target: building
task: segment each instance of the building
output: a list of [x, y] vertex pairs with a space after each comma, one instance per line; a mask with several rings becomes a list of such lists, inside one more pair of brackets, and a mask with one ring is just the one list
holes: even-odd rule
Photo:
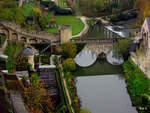
[[146, 18], [142, 26], [141, 30], [141, 34], [144, 47], [146, 51], [146, 56], [150, 56], [150, 17], [146, 17]]

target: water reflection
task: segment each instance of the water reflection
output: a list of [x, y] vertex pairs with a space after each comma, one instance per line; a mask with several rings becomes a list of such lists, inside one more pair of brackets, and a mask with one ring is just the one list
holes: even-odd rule
[[77, 77], [77, 81], [76, 85], [77, 87], [78, 95], [80, 98], [82, 107], [84, 108], [88, 108], [92, 113], [137, 113], [136, 109], [133, 107], [129, 96], [127, 92], [125, 80], [124, 81], [123, 76], [117, 75], [111, 75], [107, 76], [95, 76], [81, 77]]
[[97, 59], [97, 57], [95, 53], [90, 50], [83, 50], [75, 57], [74, 61], [75, 59], [76, 64], [77, 64], [82, 67], [87, 67], [93, 64], [94, 64]]
[[107, 60], [110, 64], [115, 65], [121, 65], [124, 61], [123, 56], [121, 55], [119, 55], [113, 51], [110, 51], [109, 55], [108, 53], [107, 56]]

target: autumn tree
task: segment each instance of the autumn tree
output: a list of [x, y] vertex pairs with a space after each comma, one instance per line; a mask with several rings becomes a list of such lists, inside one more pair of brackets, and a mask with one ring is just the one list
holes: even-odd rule
[[77, 49], [76, 44], [72, 43], [66, 43], [62, 45], [63, 53], [64, 56], [66, 57], [70, 57], [74, 58], [77, 53]]
[[150, 4], [150, 1], [148, 0], [136, 0], [135, 5], [134, 3], [134, 8], [141, 10], [140, 11], [138, 19], [139, 23], [142, 24], [145, 19], [145, 17], [146, 17], [150, 16], [150, 6], [149, 8]]
[[69, 58], [65, 60], [64, 59], [63, 64], [64, 70], [70, 72], [70, 71], [74, 71], [76, 69], [76, 65], [73, 59], [71, 58]]
[[39, 7], [35, 7], [32, 9], [33, 11], [34, 16], [33, 16], [35, 23], [38, 23], [41, 16], [42, 16], [42, 12], [40, 8]]
[[30, 78], [30, 83], [29, 87], [24, 89], [24, 93], [25, 103], [26, 103], [29, 110], [30, 111], [32, 111], [32, 113], [37, 113], [37, 111], [41, 111], [41, 106], [43, 105], [45, 106], [46, 104], [46, 110], [51, 113], [53, 113], [54, 108], [53, 105], [52, 101], [50, 97], [50, 92], [49, 92], [45, 89], [43, 84], [41, 82], [39, 76], [35, 73], [31, 75], [33, 76], [31, 77]]

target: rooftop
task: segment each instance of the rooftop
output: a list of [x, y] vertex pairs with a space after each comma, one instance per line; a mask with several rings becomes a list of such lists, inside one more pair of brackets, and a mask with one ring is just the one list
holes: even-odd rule
[[23, 50], [22, 54], [27, 55], [25, 56], [35, 55], [35, 51], [30, 48], [27, 48]]

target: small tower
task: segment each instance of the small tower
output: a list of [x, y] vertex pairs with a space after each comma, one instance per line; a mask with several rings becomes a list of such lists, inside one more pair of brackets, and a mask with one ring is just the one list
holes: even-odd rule
[[59, 26], [60, 40], [61, 44], [65, 43], [70, 42], [70, 41], [72, 38], [72, 27], [68, 25], [61, 25], [63, 26]]
[[23, 53], [24, 57], [25, 55], [28, 60], [28, 63], [31, 64], [31, 69], [34, 70], [34, 59], [35, 51], [29, 48], [27, 48], [23, 50], [22, 55]]

